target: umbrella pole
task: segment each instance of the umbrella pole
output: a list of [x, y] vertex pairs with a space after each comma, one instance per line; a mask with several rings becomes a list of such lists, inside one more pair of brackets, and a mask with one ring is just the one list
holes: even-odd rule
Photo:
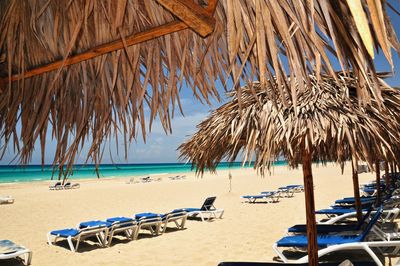
[[312, 159], [312, 155], [311, 151], [304, 149], [303, 156], [303, 162], [302, 166], [303, 170], [304, 188], [305, 192], [306, 217], [307, 230], [308, 250], [308, 257], [309, 265], [314, 266], [318, 265], [318, 247], [317, 242], [315, 210], [314, 192], [312, 170], [312, 165], [311, 163]]
[[359, 183], [358, 174], [358, 163], [356, 158], [352, 157], [352, 170], [353, 188], [354, 192], [355, 204], [357, 214], [357, 218], [358, 222], [361, 222], [362, 218], [361, 202], [360, 197]]
[[377, 197], [376, 201], [377, 205], [380, 205], [381, 200], [381, 196], [380, 181], [380, 161], [378, 160], [376, 160], [375, 164], [376, 180]]
[[385, 179], [386, 187], [385, 185], [386, 191], [386, 192], [389, 196], [391, 190], [390, 185], [390, 180], [389, 169], [389, 165], [387, 161], [385, 161], [385, 166], [384, 164], [385, 168]]

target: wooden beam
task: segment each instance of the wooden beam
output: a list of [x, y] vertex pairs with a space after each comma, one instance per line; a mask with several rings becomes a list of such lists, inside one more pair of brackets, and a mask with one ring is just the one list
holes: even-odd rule
[[215, 25], [215, 19], [211, 16], [208, 11], [197, 4], [192, 0], [155, 0], [167, 10], [168, 10], [201, 36], [205, 37], [213, 32]]
[[352, 170], [353, 188], [354, 192], [355, 204], [356, 209], [357, 219], [359, 223], [362, 221], [362, 210], [360, 196], [359, 180], [358, 175], [358, 163], [356, 158], [352, 157]]
[[[28, 78], [45, 73], [56, 70], [60, 68], [79, 63], [105, 54], [111, 52], [125, 48], [122, 40], [117, 40], [115, 41], [92, 48], [80, 54], [75, 55], [63, 60], [56, 61], [42, 66], [39, 66], [21, 73], [15, 74], [8, 77], [0, 78], [0, 85], [26, 78]], [[131, 35], [125, 38], [125, 42], [126, 46], [130, 46], [162, 36], [190, 28], [183, 21], [173, 21], [136, 34]], [[214, 13], [217, 5], [217, 0], [210, 0], [210, 2], [206, 9], [206, 13], [210, 16]]]
[[304, 188], [305, 192], [306, 219], [307, 238], [308, 244], [308, 265], [314, 266], [318, 266], [318, 256], [317, 233], [315, 213], [315, 205], [314, 192], [312, 170], [312, 152], [304, 148], [303, 155], [303, 162], [302, 166], [303, 170]]
[[[124, 48], [123, 40], [118, 40], [109, 43], [92, 48], [85, 52], [66, 58], [68, 59], [56, 61], [43, 66], [38, 67], [27, 71], [23, 74], [16, 74], [10, 77], [10, 81], [14, 81], [19, 80], [23, 78], [28, 78], [37, 75], [52, 71], [66, 66], [79, 63], [83, 61], [97, 57], [105, 54], [111, 52]], [[135, 34], [125, 38], [126, 44], [127, 46], [131, 46], [143, 42], [168, 34], [182, 30], [188, 28], [188, 26], [182, 22], [178, 21], [174, 21], [136, 34]], [[9, 82], [9, 77], [0, 80], [0, 83]]]
[[381, 191], [380, 180], [381, 182], [380, 175], [380, 161], [378, 160], [377, 159], [375, 163], [376, 181], [376, 185], [377, 193], [376, 204], [379, 206], [381, 203]]
[[388, 161], [385, 161], [384, 167], [385, 175], [385, 181], [386, 187], [385, 185], [386, 190], [386, 194], [389, 195], [391, 192], [391, 188], [390, 184], [391, 182], [390, 178], [391, 178], [389, 174], [389, 165]]

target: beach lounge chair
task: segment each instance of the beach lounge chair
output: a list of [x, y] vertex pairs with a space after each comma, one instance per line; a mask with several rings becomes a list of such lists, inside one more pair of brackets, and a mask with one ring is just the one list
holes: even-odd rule
[[216, 197], [208, 197], [204, 202], [201, 208], [181, 208], [183, 209], [188, 213], [188, 217], [193, 217], [200, 216], [201, 220], [203, 221], [207, 218], [208, 222], [209, 221], [213, 218], [217, 218], [221, 219], [224, 213], [224, 209], [216, 209], [214, 205], [214, 203], [216, 199]]
[[284, 187], [280, 187], [279, 186], [278, 191], [280, 191], [282, 196], [289, 198], [293, 197], [296, 190], [295, 188], [288, 186], [290, 187], [286, 186]]
[[[372, 248], [394, 247], [394, 253], [398, 252], [400, 248], [400, 241], [365, 241], [367, 236], [382, 214], [383, 209], [381, 206], [376, 212], [362, 233], [355, 235], [317, 235], [317, 244], [320, 249], [317, 256], [321, 257], [329, 253], [346, 250], [365, 250], [376, 264], [380, 266], [384, 266], [382, 263], [374, 252]], [[308, 243], [306, 235], [296, 235], [292, 236], [285, 236], [273, 245], [273, 249], [277, 254], [285, 263], [289, 262], [288, 258], [279, 250], [279, 247], [307, 248]], [[305, 256], [295, 262], [306, 263], [308, 260], [308, 256]]]
[[64, 189], [76, 189], [80, 188], [80, 184], [78, 183], [71, 184], [73, 183], [70, 182], [68, 182], [64, 184]]
[[144, 229], [150, 231], [151, 235], [156, 236], [160, 234], [161, 230], [162, 221], [161, 219], [161, 215], [156, 213], [152, 213], [148, 212], [149, 213], [140, 213], [135, 215], [134, 218], [135, 218], [138, 225], [136, 233], [134, 239], [138, 239], [137, 238], [139, 234], [141, 232], [139, 231]]
[[[349, 205], [354, 205], [355, 203], [355, 198], [353, 197], [347, 197], [349, 198], [345, 198], [338, 200], [335, 201], [335, 204], [340, 205], [348, 204]], [[376, 197], [370, 196], [368, 197], [360, 197], [360, 201], [363, 203], [369, 202], [373, 202], [372, 203], [376, 201]]]
[[[55, 230], [48, 233], [47, 237], [49, 246], [54, 244], [59, 239], [65, 239], [68, 243], [71, 251], [75, 253], [78, 249], [80, 242], [84, 240], [89, 237], [96, 237], [101, 247], [106, 246], [109, 229], [112, 224], [104, 221], [90, 221], [84, 222], [79, 224], [76, 228], [71, 228], [59, 230]], [[74, 246], [73, 241], [77, 242]]]
[[[353, 213], [357, 211], [353, 208], [328, 208], [326, 209], [322, 209], [315, 212], [315, 214], [324, 214], [328, 216], [330, 218], [333, 216], [339, 216], [344, 214]], [[364, 212], [364, 211], [368, 211], [371, 205], [366, 205], [368, 206], [363, 206], [365, 207], [361, 210]]]
[[[291, 263], [271, 262], [222, 262], [217, 265], [219, 266], [274, 266], [278, 265], [291, 266], [307, 266], [310, 264], [306, 263]], [[375, 266], [377, 265], [373, 262], [366, 262], [364, 261], [356, 262], [355, 262], [347, 260], [339, 264], [337, 263], [333, 263], [321, 262], [317, 265], [332, 266]]]
[[184, 229], [185, 224], [187, 219], [187, 212], [183, 209], [176, 209], [171, 212], [161, 215], [162, 225], [161, 223], [160, 231], [161, 229], [160, 233], [165, 233], [168, 223], [173, 222], [176, 226], [176, 228], [181, 229], [179, 230]]
[[[359, 231], [367, 219], [371, 214], [372, 210], [372, 207], [363, 217], [361, 221], [359, 222], [354, 222], [343, 224], [318, 224], [316, 225], [318, 234], [326, 234], [343, 232], [350, 231]], [[305, 234], [307, 226], [304, 224], [298, 224], [288, 228], [288, 233], [295, 234]]]
[[16, 258], [15, 259], [19, 258], [23, 260], [24, 265], [29, 265], [31, 264], [32, 256], [32, 252], [28, 249], [22, 246], [16, 244], [9, 240], [0, 240], [0, 260], [12, 259]]
[[145, 176], [147, 177], [142, 177], [141, 180], [143, 183], [151, 182], [152, 180], [153, 179], [149, 176]]
[[0, 204], [10, 204], [14, 203], [14, 198], [11, 196], [0, 196]]
[[52, 190], [59, 190], [64, 188], [64, 185], [63, 187], [62, 182], [58, 182], [54, 183], [55, 184], [49, 186], [49, 189]]
[[286, 188], [289, 189], [293, 189], [295, 193], [304, 192], [304, 186], [302, 185], [287, 185]]
[[111, 224], [108, 235], [107, 245], [110, 246], [113, 238], [116, 234], [120, 233], [124, 233], [128, 239], [134, 240], [136, 236], [136, 233], [138, 229], [138, 225], [136, 221], [134, 219], [126, 217], [112, 217], [114, 218], [109, 218], [105, 221]]
[[272, 202], [274, 203], [279, 202], [280, 196], [281, 196], [281, 192], [279, 191], [268, 191], [264, 192], [259, 193], [261, 194], [255, 195], [245, 195], [240, 197], [244, 199], [249, 203], [256, 203], [257, 200], [264, 200], [264, 202]]

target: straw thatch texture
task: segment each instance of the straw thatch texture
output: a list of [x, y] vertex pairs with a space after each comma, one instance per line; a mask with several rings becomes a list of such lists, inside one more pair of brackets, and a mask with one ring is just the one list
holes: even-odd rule
[[[372, 59], [376, 49], [381, 48], [391, 64], [390, 47], [398, 48], [397, 39], [385, 9], [385, 1], [359, 1], [260, 0], [254, 1], [240, 0], [220, 0], [214, 15], [216, 22], [214, 33], [204, 40], [190, 30], [185, 30], [109, 53], [46, 73], [8, 83], [11, 77], [58, 60], [64, 60], [70, 56], [83, 54], [90, 49], [117, 40], [124, 42], [124, 38], [177, 19], [154, 0], [30, 0], [1, 0], [0, 6], [0, 135], [3, 152], [12, 142], [22, 164], [30, 161], [35, 143], [40, 140], [43, 155], [46, 141], [46, 131], [50, 130], [57, 143], [54, 163], [62, 167], [65, 163], [71, 165], [84, 142], [91, 144], [87, 157], [100, 162], [104, 140], [117, 132], [127, 142], [137, 138], [139, 132], [145, 138], [147, 129], [157, 116], [168, 133], [171, 129], [170, 119], [179, 105], [179, 89], [186, 82], [198, 99], [208, 102], [209, 97], [219, 97], [214, 82], [219, 79], [224, 83], [228, 76], [232, 77], [235, 84], [241, 81], [259, 79], [263, 84], [272, 83], [269, 87], [276, 88], [284, 105], [288, 99], [296, 104], [296, 92], [291, 80], [307, 80], [298, 88], [299, 92], [306, 87], [310, 72], [322, 73], [334, 77], [332, 57], [328, 57], [327, 51], [337, 57], [344, 69], [352, 68], [360, 81], [357, 89], [360, 100], [367, 104], [371, 97], [380, 100]], [[149, 121], [146, 125], [145, 107], [150, 109]], [[199, 0], [200, 5], [207, 1]]]
[[[353, 156], [359, 160], [368, 162], [371, 166], [378, 159], [396, 160], [396, 150], [392, 148], [398, 145], [399, 136], [400, 108], [400, 92], [396, 89], [389, 88], [381, 81], [382, 88], [383, 106], [379, 111], [377, 101], [372, 101], [370, 105], [363, 107], [358, 103], [355, 93], [355, 79], [342, 77], [337, 84], [333, 79], [323, 78], [321, 83], [317, 84], [314, 76], [312, 85], [306, 90], [298, 94], [299, 103], [296, 108], [291, 101], [286, 108], [279, 100], [276, 104], [270, 99], [274, 96], [272, 88], [266, 88], [257, 83], [242, 88], [241, 94], [231, 93], [232, 100], [212, 112], [210, 116], [198, 125], [198, 131], [188, 140], [179, 147], [182, 159], [187, 159], [192, 162], [198, 172], [202, 173], [205, 168], [214, 170], [219, 162], [225, 159], [229, 161], [235, 160], [239, 153], [243, 152], [242, 162], [251, 161], [255, 155], [255, 167], [263, 173], [280, 156], [284, 156], [291, 167], [295, 167], [302, 162], [303, 151], [306, 149], [312, 152], [314, 161], [324, 162], [331, 161], [342, 163]], [[242, 104], [242, 110], [239, 106], [239, 96]]]

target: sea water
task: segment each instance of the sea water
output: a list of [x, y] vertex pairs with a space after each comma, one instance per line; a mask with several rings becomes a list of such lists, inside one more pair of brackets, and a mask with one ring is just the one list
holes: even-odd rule
[[[95, 165], [74, 165], [72, 173], [68, 178], [73, 179], [108, 178], [119, 177], [138, 176], [162, 174], [166, 174], [189, 173], [193, 171], [191, 164], [177, 163], [150, 163], [148, 164], [101, 164], [99, 167], [98, 176], [95, 170]], [[0, 165], [0, 183], [22, 182], [41, 181], [45, 180], [58, 179], [58, 172], [53, 172], [53, 168], [49, 165], [42, 166], [38, 165], [16, 166], [18, 165]], [[217, 170], [224, 170], [242, 168], [249, 168], [253, 167], [253, 164], [242, 166], [242, 163], [238, 162], [229, 163], [223, 162], [218, 165]], [[282, 161], [274, 162], [274, 165], [283, 165], [287, 162]]]

